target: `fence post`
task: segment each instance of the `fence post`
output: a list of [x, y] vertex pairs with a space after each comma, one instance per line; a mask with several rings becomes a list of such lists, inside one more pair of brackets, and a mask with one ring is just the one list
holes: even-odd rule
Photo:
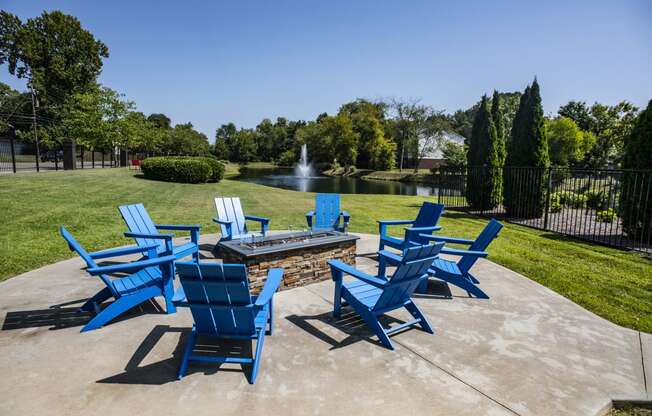
[[10, 135], [10, 147], [11, 151], [12, 163], [13, 173], [16, 173], [16, 167], [15, 148], [14, 139], [15, 131], [13, 128], [12, 131]]
[[441, 189], [442, 181], [441, 174], [442, 176], [442, 171], [441, 167], [440, 167], [437, 172], [437, 198], [438, 196], [437, 203], [440, 204], [441, 204]]
[[548, 230], [549, 213], [550, 203], [551, 192], [552, 180], [552, 168], [548, 168], [547, 188], [546, 195], [546, 199], [544, 211], [544, 224], [543, 226], [544, 230]]
[[95, 166], [95, 151], [96, 150], [92, 149], [92, 167], [94, 170]]
[[104, 168], [104, 160], [105, 156], [104, 149], [101, 154], [102, 155], [101, 164], [102, 168]]

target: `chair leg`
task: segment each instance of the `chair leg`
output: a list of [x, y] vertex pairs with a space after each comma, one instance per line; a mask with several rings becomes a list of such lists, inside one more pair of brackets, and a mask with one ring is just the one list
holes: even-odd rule
[[99, 305], [105, 301], [113, 296], [113, 295], [108, 287], [105, 288], [96, 293], [96, 294], [82, 305], [79, 309], [80, 312], [90, 312], [94, 311], [97, 312]]
[[420, 325], [424, 331], [433, 334], [434, 331], [427, 320], [425, 316], [413, 301], [409, 301], [405, 306], [408, 312], [416, 319], [420, 319]]
[[342, 287], [342, 279], [340, 278], [335, 281], [334, 299], [333, 316], [338, 319], [341, 317], [341, 313]]
[[103, 326], [123, 313], [152, 297], [152, 296], [145, 297], [135, 294], [133, 295], [128, 295], [121, 297], [114, 301], [97, 315], [85, 326], [81, 330], [81, 332], [85, 332], [96, 329]]
[[264, 331], [261, 330], [258, 336], [255, 354], [253, 362], [252, 370], [250, 376], [248, 380], [250, 384], [254, 384], [258, 373], [264, 343], [265, 335]]
[[174, 285], [173, 280], [174, 279], [170, 278], [166, 280], [168, 281], [164, 281], [163, 295], [165, 299], [166, 309], [166, 314], [171, 314], [176, 312], [176, 307], [172, 301], [174, 294]]
[[273, 332], [273, 298], [271, 298], [269, 302], [269, 310], [268, 325], [268, 329], [267, 334], [271, 336]]
[[188, 367], [189, 359], [194, 349], [196, 341], [196, 329], [193, 327], [189, 338], [186, 344], [184, 352], [180, 366], [177, 379], [181, 380], [185, 375]]
[[364, 321], [369, 325], [372, 330], [378, 337], [382, 344], [387, 348], [391, 350], [394, 350], [393, 344], [387, 335], [384, 329], [380, 323], [377, 316], [374, 315], [369, 312], [360, 314]]
[[433, 277], [444, 281], [450, 284], [454, 285], [467, 292], [470, 297], [474, 296], [481, 299], [489, 299], [489, 296], [468, 278], [460, 276], [437, 276], [436, 273]]

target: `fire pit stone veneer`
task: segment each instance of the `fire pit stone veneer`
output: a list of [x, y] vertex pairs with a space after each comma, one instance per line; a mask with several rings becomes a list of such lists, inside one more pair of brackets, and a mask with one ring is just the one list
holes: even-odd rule
[[325, 280], [330, 279], [330, 269], [326, 261], [334, 259], [355, 265], [356, 241], [359, 237], [333, 231], [312, 232], [285, 234], [277, 234], [244, 242], [238, 240], [226, 241], [218, 243], [218, 254], [225, 263], [238, 263], [246, 265], [252, 292], [257, 293], [262, 289], [267, 277], [268, 270], [274, 268], [284, 268], [284, 276], [281, 290], [287, 289]]

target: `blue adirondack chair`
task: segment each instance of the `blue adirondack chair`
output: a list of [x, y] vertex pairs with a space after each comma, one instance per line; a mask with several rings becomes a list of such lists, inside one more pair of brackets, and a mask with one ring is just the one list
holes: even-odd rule
[[[272, 299], [280, 284], [283, 276], [283, 269], [271, 269], [261, 293], [257, 296], [250, 295], [246, 269], [244, 265], [236, 264], [179, 262], [176, 265], [181, 284], [181, 288], [174, 298], [180, 298], [176, 305], [190, 308], [194, 321], [193, 329], [187, 342], [178, 374], [179, 380], [185, 375], [189, 361], [247, 364], [252, 364], [252, 370], [248, 378], [250, 384], [254, 383], [258, 372], [265, 334], [272, 335], [273, 322]], [[257, 340], [255, 352], [252, 358], [231, 356], [221, 357], [193, 354], [197, 336], [238, 339], [248, 339]]]
[[[389, 335], [418, 324], [428, 333], [434, 333], [426, 318], [411, 299], [412, 294], [421, 281], [427, 279], [426, 273], [444, 243], [411, 247], [407, 249], [402, 257], [387, 251], [379, 251], [379, 267], [377, 276], [369, 275], [347, 264], [337, 260], [332, 260], [328, 262], [331, 268], [332, 277], [335, 282], [334, 309], [333, 314], [338, 319], [341, 315], [342, 299], [354, 309], [370, 327], [384, 346], [391, 350], [395, 349], [390, 341]], [[378, 318], [385, 313], [405, 306], [414, 319], [391, 328], [384, 328]], [[390, 278], [385, 277], [386, 264], [394, 264], [397, 268]], [[354, 282], [343, 281], [344, 273], [359, 280]]]
[[[437, 224], [444, 210], [444, 205], [427, 202], [424, 202], [415, 220], [378, 220], [380, 237], [379, 250], [383, 250], [387, 246], [403, 251], [414, 245], [424, 245], [429, 241], [421, 236], [425, 234], [430, 234], [441, 229]], [[405, 229], [404, 237], [402, 239], [395, 237], [389, 235], [387, 229], [388, 225], [411, 225]]]
[[[192, 254], [193, 260], [198, 261], [199, 257], [198, 250], [198, 245], [200, 225], [179, 225], [155, 224], [142, 204], [123, 205], [118, 208], [130, 231], [123, 234], [127, 237], [134, 238], [138, 246], [143, 247], [153, 245], [158, 245], [156, 250], [159, 255], [164, 252], [171, 251], [174, 256], [179, 260]], [[172, 240], [175, 234], [167, 233], [159, 233], [159, 230], [182, 231], [189, 231], [191, 236], [191, 241], [177, 246], [173, 245]]]
[[[429, 275], [459, 287], [467, 291], [469, 296], [474, 295], [479, 298], [488, 299], [489, 297], [486, 293], [477, 286], [480, 282], [469, 272], [479, 257], [488, 257], [486, 249], [489, 245], [498, 235], [503, 226], [501, 223], [494, 219], [492, 219], [475, 240], [457, 238], [435, 235], [423, 236], [428, 239], [449, 244], [454, 244], [469, 245], [468, 250], [450, 248], [446, 247], [441, 250], [441, 254], [449, 254], [461, 257], [458, 261], [447, 260], [440, 258], [436, 259], [428, 271]], [[427, 288], [427, 281], [424, 282], [417, 291], [424, 292]]]
[[[306, 215], [307, 226], [314, 231], [321, 230], [332, 230], [345, 232], [349, 224], [350, 216], [348, 212], [340, 210], [340, 194], [330, 194], [320, 193], [315, 196], [316, 207], [315, 211], [309, 211]], [[340, 224], [340, 217], [342, 220]]]
[[215, 204], [218, 216], [213, 218], [213, 221], [219, 224], [221, 229], [221, 239], [228, 241], [229, 240], [245, 238], [256, 234], [248, 232], [246, 220], [256, 221], [261, 224], [261, 231], [260, 235], [265, 236], [269, 226], [270, 219], [262, 217], [248, 215], [244, 215], [239, 198], [235, 197], [229, 198], [215, 198]]
[[[144, 302], [157, 296], [163, 296], [166, 300], [166, 313], [173, 313], [177, 311], [171, 300], [174, 294], [173, 282], [173, 263], [175, 258], [172, 254], [157, 257], [157, 244], [113, 249], [90, 253], [81, 246], [65, 227], [60, 226], [60, 235], [65, 239], [70, 249], [76, 252], [87, 264], [87, 271], [90, 275], [99, 277], [106, 286], [81, 306], [80, 311], [97, 313], [92, 320], [85, 325], [80, 332], [84, 332], [99, 328], [130, 309]], [[150, 257], [146, 260], [100, 267], [94, 260], [148, 252]], [[115, 300], [105, 308], [101, 310], [100, 305], [111, 297]], [[109, 276], [121, 273], [121, 278], [113, 279]]]

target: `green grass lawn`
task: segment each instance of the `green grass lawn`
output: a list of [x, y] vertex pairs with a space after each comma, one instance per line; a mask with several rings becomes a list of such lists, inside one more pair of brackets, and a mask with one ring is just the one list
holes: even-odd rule
[[[213, 196], [240, 196], [247, 214], [270, 216], [272, 229], [304, 228], [304, 213], [313, 208], [313, 194], [277, 189], [249, 183], [227, 180], [214, 184], [191, 185], [150, 181], [133, 176], [135, 172], [124, 169], [100, 169], [71, 172], [30, 173], [0, 176], [0, 209], [6, 216], [0, 227], [0, 279], [5, 279], [29, 270], [74, 256], [58, 235], [57, 228], [61, 223], [69, 228], [88, 249], [97, 250], [132, 243], [121, 236], [125, 228], [117, 208], [121, 204], [143, 202], [156, 222], [164, 223], [199, 223], [204, 233], [217, 233], [217, 226], [210, 221], [214, 215]], [[621, 325], [652, 333], [652, 262], [636, 254], [603, 247], [507, 223], [504, 230], [490, 249], [490, 259], [524, 275], [548, 287], [601, 316]], [[413, 218], [425, 198], [387, 195], [343, 195], [343, 205], [352, 215], [351, 231], [377, 233], [376, 219]], [[473, 238], [487, 221], [456, 212], [449, 212], [441, 219], [445, 234]], [[229, 167], [228, 174], [235, 175], [236, 167]]]

